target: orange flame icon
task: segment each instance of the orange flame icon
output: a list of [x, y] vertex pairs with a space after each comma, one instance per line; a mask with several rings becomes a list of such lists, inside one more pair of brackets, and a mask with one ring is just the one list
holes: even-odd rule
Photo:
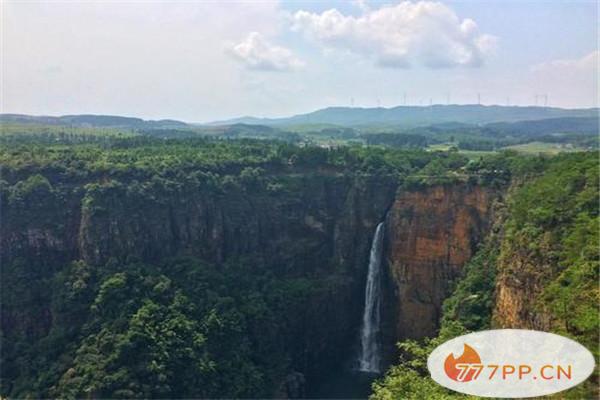
[[475, 378], [481, 371], [481, 360], [479, 354], [471, 347], [465, 343], [464, 346], [462, 355], [456, 359], [452, 353], [448, 355], [444, 363], [444, 369], [447, 376], [451, 379], [460, 382], [468, 382]]

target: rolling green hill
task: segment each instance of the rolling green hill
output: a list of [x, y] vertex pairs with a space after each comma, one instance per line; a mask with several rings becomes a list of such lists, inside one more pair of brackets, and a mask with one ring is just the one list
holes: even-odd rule
[[391, 108], [368, 108], [330, 107], [312, 112], [285, 118], [263, 118], [245, 117], [227, 121], [215, 122], [216, 125], [238, 123], [282, 126], [304, 124], [329, 124], [358, 127], [370, 125], [390, 126], [389, 125], [408, 127], [453, 122], [458, 122], [470, 124], [482, 124], [498, 122], [509, 122], [566, 117], [598, 117], [598, 109], [565, 109], [546, 107], [490, 106], [478, 105], [434, 105], [425, 107], [419, 106], [399, 106]]

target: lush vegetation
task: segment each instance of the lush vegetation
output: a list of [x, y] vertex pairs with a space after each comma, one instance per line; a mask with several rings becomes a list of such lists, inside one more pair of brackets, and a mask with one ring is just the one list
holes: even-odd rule
[[[3, 233], [18, 238], [10, 245], [15, 254], [2, 253], [2, 396], [19, 397], [113, 398], [260, 397], [282, 396], [281, 387], [290, 371], [307, 371], [306, 365], [325, 358], [309, 346], [347, 334], [347, 327], [325, 325], [323, 318], [335, 318], [341, 310], [321, 310], [346, 291], [352, 277], [349, 271], [322, 256], [321, 266], [304, 260], [310, 246], [318, 250], [324, 245], [320, 235], [311, 242], [294, 215], [305, 195], [308, 208], [319, 190], [336, 190], [335, 182], [373, 180], [396, 185], [414, 174], [447, 174], [452, 177], [468, 168], [480, 169], [458, 154], [361, 147], [324, 148], [258, 140], [221, 140], [208, 138], [162, 139], [133, 135], [78, 142], [75, 135], [55, 143], [33, 135], [10, 142], [1, 150], [2, 180], [0, 186], [3, 215]], [[146, 239], [147, 232], [161, 236], [166, 229], [163, 216], [172, 206], [181, 208], [182, 219], [190, 218], [196, 204], [187, 207], [181, 200], [201, 198], [227, 204], [233, 217], [239, 212], [240, 224], [229, 221], [226, 229], [240, 229], [249, 223], [244, 217], [249, 202], [290, 219], [295, 236], [283, 243], [287, 254], [276, 254], [269, 258], [250, 250], [232, 251], [224, 263], [198, 258], [166, 258], [158, 243], [169, 246], [162, 238]], [[93, 219], [93, 249], [107, 249], [108, 261], [92, 253], [88, 258], [94, 262], [71, 259], [64, 240], [87, 240], [69, 221]], [[63, 251], [52, 252], [43, 247], [47, 237]], [[103, 222], [119, 226], [119, 231], [102, 231]], [[122, 221], [143, 222], [148, 225], [138, 230]], [[31, 251], [18, 253], [20, 247], [32, 242]], [[242, 237], [260, 234], [257, 226]], [[210, 240], [195, 245], [212, 247]], [[333, 191], [329, 202], [338, 200]], [[226, 243], [233, 248], [244, 243]]]
[[506, 225], [506, 231], [502, 257], [506, 257], [518, 251], [524, 252], [529, 262], [519, 271], [507, 260], [502, 260], [502, 274], [533, 275], [536, 268], [542, 269], [540, 281], [544, 289], [535, 300], [539, 312], [548, 313], [552, 318], [552, 329], [564, 335], [573, 337], [590, 348], [598, 358], [597, 336], [600, 320], [598, 309], [600, 294], [598, 286], [600, 259], [599, 235], [600, 221], [598, 206], [599, 202], [599, 178], [598, 158], [593, 154], [586, 156], [578, 154], [570, 157], [560, 156], [552, 163], [545, 174], [530, 184], [524, 186], [512, 197], [510, 218]]
[[53, 174], [93, 178], [100, 176], [111, 176], [146, 177], [154, 175], [170, 175], [192, 171], [210, 172], [221, 175], [233, 174], [237, 175], [245, 168], [262, 168], [271, 172], [277, 171], [298, 172], [315, 167], [327, 169], [332, 173], [393, 175], [399, 178], [415, 175], [423, 176], [462, 173], [467, 169], [471, 175], [492, 171], [492, 164], [498, 164], [495, 174], [499, 175], [498, 168], [508, 168], [508, 161], [518, 158], [515, 153], [506, 153], [473, 163], [469, 158], [455, 152], [429, 152], [422, 150], [389, 149], [376, 147], [348, 146], [329, 148], [314, 146], [298, 146], [277, 141], [251, 140], [223, 140], [212, 138], [160, 139], [139, 136], [119, 137], [115, 138], [103, 136], [103, 140], [75, 145], [60, 143], [50, 144], [36, 137], [23, 138], [15, 142], [8, 142], [0, 155], [5, 180], [14, 180], [18, 176], [51, 170]]
[[[439, 336], [418, 342], [410, 340], [399, 343], [402, 356], [398, 364], [390, 369], [383, 380], [375, 383], [372, 399], [448, 399], [466, 396], [444, 389], [429, 378], [426, 364], [429, 353], [441, 343], [468, 332], [493, 328], [494, 296], [497, 275], [502, 274], [524, 282], [535, 280], [543, 289], [527, 288], [526, 294], [532, 296], [531, 312], [548, 315], [551, 321], [550, 331], [576, 339], [598, 356], [598, 338], [600, 293], [598, 288], [600, 251], [599, 186], [599, 166], [598, 153], [584, 154], [562, 155], [547, 161], [542, 176], [530, 173], [541, 167], [529, 165], [520, 171], [529, 171], [521, 177], [504, 210], [499, 210], [499, 217], [493, 232], [479, 251], [465, 267], [464, 276], [457, 284], [452, 295], [445, 301]], [[591, 398], [597, 389], [597, 376], [561, 395], [576, 399]]]
[[[145, 259], [122, 253], [144, 241], [145, 228], [118, 225], [121, 232], [110, 231], [117, 217], [128, 222], [128, 215], [158, 221], [177, 204], [186, 219], [194, 206], [186, 208], [185, 199], [203, 194], [215, 204], [231, 201], [236, 217], [246, 225], [244, 204], [261, 204], [273, 216], [289, 215], [291, 222], [300, 225], [294, 204], [309, 207], [322, 188], [331, 196], [322, 201], [328, 205], [338, 194], [332, 182], [354, 182], [362, 191], [364, 181], [386, 182], [394, 189], [417, 189], [423, 185], [463, 182], [505, 188], [512, 182], [521, 182], [507, 203], [506, 226], [491, 235], [465, 269], [465, 273], [446, 302], [439, 337], [401, 343], [402, 359], [375, 388], [374, 398], [443, 398], [455, 396], [426, 378], [425, 357], [439, 343], [460, 333], [492, 327], [496, 275], [506, 272], [510, 265], [502, 261], [525, 248], [548, 266], [539, 299], [539, 311], [552, 314], [554, 331], [573, 336], [596, 351], [598, 255], [598, 169], [596, 153], [525, 157], [509, 151], [468, 158], [456, 148], [442, 152], [424, 151], [421, 136], [411, 133], [397, 142], [393, 134], [372, 135], [379, 140], [392, 140], [385, 146], [298, 146], [296, 134], [289, 134], [288, 141], [274, 140], [275, 131], [263, 132], [261, 139], [232, 139], [253, 135], [255, 128], [242, 126], [200, 137], [183, 128], [132, 130], [113, 127], [98, 128], [24, 125], [14, 124], [2, 131], [0, 196], [4, 227], [33, 227], [10, 245], [17, 255], [2, 253], [2, 364], [1, 397], [120, 398], [265, 397], [284, 396], [286, 375], [316, 361], [324, 322], [321, 318], [336, 318], [339, 310], [322, 311], [333, 302], [355, 277], [340, 265], [333, 265], [332, 250], [323, 251], [326, 273], [307, 261], [303, 265], [295, 255], [307, 256], [309, 244], [320, 250], [327, 238], [310, 242], [299, 228], [291, 238], [278, 237], [290, 254], [269, 258], [242, 249], [221, 263], [195, 256], [162, 257], [155, 245], [146, 248]], [[94, 237], [103, 239], [111, 256], [101, 262], [85, 262], [63, 254], [46, 257], [18, 252], [23, 243], [53, 242], [59, 249], [68, 247], [58, 239], [71, 236], [84, 241], [69, 223], [81, 215], [106, 221], [106, 231]], [[355, 137], [352, 131], [323, 127], [323, 134], [338, 138]], [[346, 327], [332, 327], [332, 338], [341, 336]], [[213, 233], [206, 233], [202, 246], [211, 247]], [[317, 231], [326, 229], [319, 222], [307, 221]], [[160, 226], [153, 233], [171, 229]]]
[[[272, 391], [283, 379], [282, 374], [289, 368], [289, 338], [298, 323], [289, 316], [301, 315], [305, 303], [320, 290], [319, 282], [302, 279], [282, 279], [254, 269], [240, 261], [217, 267], [192, 259], [166, 260], [161, 266], [136, 263], [125, 265], [115, 262], [93, 268], [81, 261], [71, 263], [46, 283], [52, 288], [50, 300], [55, 323], [47, 336], [32, 343], [25, 338], [6, 338], [3, 344], [2, 392], [20, 397], [104, 398], [193, 397], [262, 397], [275, 395]], [[8, 305], [17, 300], [6, 297], [18, 294], [8, 288], [3, 293], [3, 304]], [[8, 268], [15, 270], [27, 269], [21, 260]], [[18, 287], [24, 282], [10, 282]]]
[[430, 378], [427, 368], [427, 358], [434, 349], [446, 341], [469, 332], [482, 330], [491, 329], [491, 320], [494, 304], [494, 291], [498, 253], [496, 233], [492, 233], [474, 257], [465, 265], [463, 278], [458, 281], [452, 294], [444, 303], [440, 330], [438, 336], [431, 338], [425, 338], [421, 341], [409, 340], [397, 343], [402, 356], [398, 363], [390, 368], [384, 378], [374, 383], [372, 399], [384, 400], [403, 399], [416, 400], [425, 398], [442, 400], [460, 397], [469, 397], [449, 390], [437, 384]]

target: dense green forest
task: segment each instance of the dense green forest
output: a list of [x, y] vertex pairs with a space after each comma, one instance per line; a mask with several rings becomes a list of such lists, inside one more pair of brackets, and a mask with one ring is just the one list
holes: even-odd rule
[[[251, 168], [267, 168], [271, 171], [290, 172], [302, 172], [304, 168], [324, 168], [333, 173], [348, 174], [373, 174], [393, 176], [399, 179], [414, 176], [428, 176], [458, 180], [466, 171], [474, 177], [504, 180], [509, 177], [511, 164], [524, 162], [513, 152], [505, 152], [485, 159], [473, 160], [457, 152], [430, 152], [418, 149], [414, 150], [357, 146], [343, 146], [332, 148], [313, 146], [297, 146], [280, 141], [234, 140], [223, 140], [211, 138], [159, 139], [142, 136], [115, 137], [101, 134], [91, 136], [89, 143], [84, 142], [86, 136], [77, 132], [73, 137], [77, 145], [62, 142], [50, 144], [52, 140], [41, 139], [36, 136], [25, 137], [15, 142], [8, 140], [5, 150], [0, 154], [5, 181], [46, 169], [65, 176], [94, 177], [101, 175], [117, 178], [124, 175], [130, 178], [155, 176], [160, 177], [190, 171], [219, 174], [213, 177], [217, 180], [229, 180], [242, 181], [252, 175]], [[253, 171], [260, 176], [261, 169]], [[78, 142], [81, 136], [83, 143]]]
[[[24, 398], [217, 398], [300, 397], [307, 395], [293, 376], [299, 370], [310, 380], [340, 366], [348, 356], [340, 347], [350, 344], [361, 306], [367, 248], [372, 233], [354, 222], [368, 220], [371, 227], [383, 217], [396, 191], [413, 190], [433, 185], [480, 185], [503, 191], [512, 186], [501, 222], [496, 224], [446, 301], [439, 338], [399, 343], [402, 361], [374, 386], [374, 399], [445, 397], [452, 395], [425, 377], [425, 358], [432, 346], [460, 333], [492, 327], [496, 277], [510, 268], [510, 255], [523, 251], [544, 261], [544, 289], [535, 300], [552, 318], [552, 330], [577, 339], [597, 353], [598, 256], [598, 154], [594, 152], [548, 157], [527, 157], [508, 151], [472, 158], [457, 151], [437, 152], [404, 148], [421, 139], [410, 135], [407, 146], [342, 146], [327, 148], [289, 143], [298, 140], [230, 139], [235, 136], [169, 138], [110, 128], [29, 127], [29, 134], [19, 134], [22, 124], [7, 129], [2, 136], [0, 195], [2, 218], [2, 329], [1, 396]], [[198, 226], [184, 222], [198, 217]]]
[[[280, 266], [251, 251], [218, 262], [192, 257], [165, 258], [157, 254], [145, 262], [126, 252], [120, 253], [113, 247], [107, 260], [88, 262], [58, 255], [40, 258], [29, 252], [3, 255], [2, 326], [2, 396], [21, 397], [276, 397], [288, 371], [300, 369], [307, 362], [302, 335], [307, 325], [321, 324], [307, 305], [329, 297], [346, 286], [347, 275], [334, 264], [324, 278], [323, 271], [294, 270], [292, 260]], [[118, 201], [127, 201], [134, 213], [156, 202], [162, 208], [172, 196], [182, 196], [194, 188], [227, 201], [248, 196], [272, 204], [296, 202], [294, 197], [321, 181], [374, 179], [400, 182], [413, 174], [427, 176], [411, 180], [411, 185], [426, 184], [427, 179], [462, 180], [466, 166], [481, 172], [484, 180], [490, 165], [476, 166], [458, 153], [435, 154], [423, 151], [387, 150], [378, 148], [346, 147], [334, 149], [299, 147], [280, 142], [211, 140], [207, 139], [164, 140], [139, 137], [130, 137], [78, 144], [19, 143], [4, 148], [0, 156], [2, 171], [1, 192], [4, 234], [27, 227], [77, 236], [67, 222], [76, 211], [70, 204], [81, 202], [81, 212], [93, 219], [125, 218]], [[297, 242], [298, 254], [304, 253], [310, 243]], [[127, 241], [144, 232], [130, 233], [123, 236]], [[495, 164], [502, 165], [511, 157], [499, 159]]]
[[[81, 262], [74, 262], [66, 266], [49, 281], [39, 283], [51, 287], [50, 301], [55, 322], [47, 336], [33, 343], [26, 338], [5, 337], [3, 345], [3, 393], [15, 396], [79, 398], [83, 397], [136, 398], [159, 397], [177, 398], [200, 397], [252, 397], [271, 396], [289, 363], [289, 342], [285, 339], [300, 321], [289, 317], [301, 315], [304, 302], [320, 290], [318, 281], [302, 279], [283, 279], [246, 267], [242, 261], [217, 267], [192, 259], [165, 260], [161, 265], [110, 263], [96, 268]], [[35, 300], [23, 296], [36, 296], [19, 277], [26, 266], [16, 261], [5, 274], [14, 274], [3, 294], [3, 303], [6, 308], [16, 304], [30, 306]]]

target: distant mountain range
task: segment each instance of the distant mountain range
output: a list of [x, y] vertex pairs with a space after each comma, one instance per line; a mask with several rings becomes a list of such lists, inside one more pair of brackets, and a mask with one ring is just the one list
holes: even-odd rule
[[244, 117], [229, 120], [212, 122], [211, 125], [229, 125], [239, 123], [257, 125], [279, 126], [323, 124], [328, 124], [346, 127], [355, 127], [379, 125], [387, 126], [411, 127], [447, 123], [484, 124], [502, 122], [515, 122], [520, 121], [570, 117], [598, 117], [598, 108], [580, 109], [566, 109], [547, 107], [487, 106], [480, 105], [435, 105], [431, 106], [401, 106], [390, 108], [367, 108], [331, 107], [304, 114], [281, 118], [266, 118]]
[[481, 125], [495, 123], [506, 123], [555, 119], [568, 119], [562, 122], [569, 125], [579, 118], [598, 118], [599, 108], [577, 109], [567, 109], [544, 107], [493, 106], [475, 105], [434, 105], [432, 106], [401, 106], [390, 108], [367, 108], [331, 107], [304, 114], [280, 118], [268, 118], [244, 117], [204, 124], [193, 124], [170, 119], [156, 120], [145, 120], [138, 118], [104, 115], [35, 116], [19, 114], [0, 114], [0, 123], [31, 123], [35, 124], [124, 128], [139, 130], [164, 129], [184, 129], [202, 126], [209, 127], [240, 125], [245, 125], [247, 130], [252, 130], [249, 126], [260, 125], [266, 127], [279, 128], [322, 125], [321, 127], [333, 126], [358, 128], [365, 127], [390, 127], [407, 128], [424, 126], [456, 124]]
[[0, 114], [0, 123], [16, 123], [72, 126], [83, 127], [87, 126], [94, 127], [106, 127], [136, 129], [156, 129], [179, 128], [186, 128], [191, 126], [184, 122], [169, 119], [157, 120], [144, 120], [139, 118], [118, 116], [102, 115], [70, 115], [54, 117], [55, 116], [33, 116], [21, 114]]

